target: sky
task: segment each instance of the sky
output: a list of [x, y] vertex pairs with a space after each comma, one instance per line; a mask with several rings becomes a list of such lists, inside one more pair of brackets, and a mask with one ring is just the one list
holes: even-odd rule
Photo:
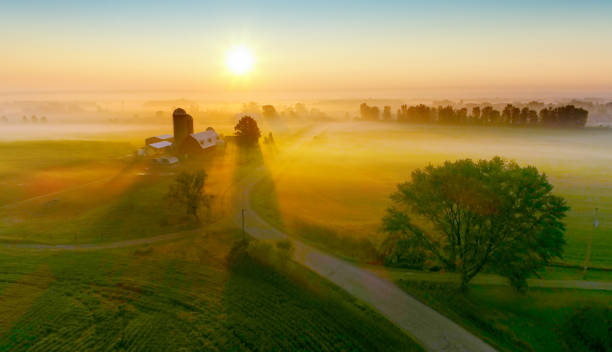
[[[0, 0], [0, 92], [121, 91], [194, 91], [212, 94], [279, 92], [308, 92], [320, 95], [350, 92], [360, 95], [406, 92], [472, 92], [496, 94], [523, 92], [536, 95], [563, 92], [583, 96], [612, 94], [612, 0], [557, 1], [393, 1], [389, 0], [367, 1], [157, 1], [113, 0], [93, 2], [83, 1]], [[242, 76], [234, 75], [225, 64], [226, 52], [236, 45], [244, 45], [252, 51], [256, 60], [252, 71]]]

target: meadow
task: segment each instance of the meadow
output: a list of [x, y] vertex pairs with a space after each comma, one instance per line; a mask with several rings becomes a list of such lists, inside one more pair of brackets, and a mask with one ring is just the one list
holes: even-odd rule
[[[459, 295], [457, 284], [436, 282], [400, 280], [396, 283], [407, 292], [452, 319], [500, 350], [505, 351], [586, 351], [590, 349], [570, 344], [568, 326], [575, 312], [585, 307], [595, 307], [599, 309], [612, 306], [612, 296], [609, 291], [592, 291], [572, 289], [532, 288], [525, 295], [518, 294], [509, 287], [473, 284], [468, 295]], [[594, 325], [602, 322], [593, 322]]]
[[[565, 198], [571, 208], [565, 221], [567, 226], [564, 256], [541, 272], [538, 279], [612, 281], [612, 253], [612, 153], [612, 132], [604, 130], [584, 130], [580, 131], [503, 128], [473, 128], [363, 123], [328, 125], [320, 134], [307, 141], [297, 150], [291, 150], [283, 161], [268, 157], [269, 177], [261, 181], [252, 193], [251, 202], [260, 215], [279, 228], [340, 257], [365, 265], [386, 275], [406, 291], [463, 326], [501, 350], [546, 351], [575, 350], [575, 346], [568, 345], [566, 327], [572, 314], [581, 308], [589, 306], [612, 307], [612, 296], [609, 291], [551, 288], [530, 288], [526, 294], [517, 293], [499, 276], [488, 274], [477, 275], [467, 296], [458, 293], [458, 278], [450, 274], [382, 268], [376, 249], [384, 235], [379, 231], [381, 218], [390, 202], [388, 198], [397, 183], [409, 180], [411, 171], [429, 164], [440, 164], [446, 160], [488, 158], [499, 155], [525, 165], [533, 165], [547, 174], [557, 193]], [[593, 228], [596, 207], [600, 227]], [[581, 269], [586, 263], [590, 268], [586, 273]]]
[[[440, 164], [446, 160], [490, 158], [497, 155], [515, 160], [522, 165], [533, 165], [547, 174], [556, 194], [563, 196], [571, 208], [565, 221], [567, 226], [564, 257], [558, 262], [582, 266], [587, 260], [588, 247], [592, 240], [588, 266], [612, 268], [612, 153], [612, 133], [608, 130], [582, 130], [578, 131], [543, 129], [430, 126], [371, 123], [329, 124], [326, 130], [291, 153], [289, 162], [276, 163], [272, 160], [267, 165], [271, 176], [256, 187], [251, 198], [254, 207], [272, 223], [350, 259], [366, 262], [373, 261], [372, 251], [383, 238], [379, 230], [381, 219], [390, 203], [388, 197], [395, 189], [396, 184], [409, 180], [412, 170], [431, 164]], [[593, 228], [596, 207], [600, 227]]]
[[[612, 170], [612, 141], [609, 130], [566, 131], [507, 128], [468, 128], [365, 123], [332, 123], [314, 126], [320, 132], [311, 138], [305, 125], [265, 126], [275, 132], [275, 141], [252, 153], [240, 153], [233, 144], [201, 160], [189, 160], [177, 169], [156, 170], [132, 153], [141, 142], [117, 136], [95, 140], [63, 140], [0, 142], [0, 152], [7, 160], [0, 165], [0, 244], [31, 243], [53, 244], [106, 243], [180, 232], [181, 240], [134, 248], [94, 251], [40, 251], [0, 247], [0, 317], [0, 350], [48, 350], [52, 345], [67, 349], [103, 349], [150, 350], [163, 349], [160, 335], [171, 336], [173, 345], [189, 351], [201, 345], [210, 350], [272, 350], [295, 349], [338, 350], [375, 350], [383, 346], [399, 351], [419, 348], [405, 334], [364, 305], [307, 270], [293, 265], [290, 271], [248, 259], [229, 266], [225, 256], [241, 235], [223, 221], [232, 209], [229, 194], [239, 191], [233, 184], [263, 162], [265, 176], [249, 195], [254, 209], [271, 224], [343, 258], [363, 264], [380, 264], [376, 249], [383, 236], [378, 227], [397, 183], [408, 180], [413, 169], [460, 158], [489, 158], [497, 154], [546, 171], [558, 194], [566, 198], [572, 209], [568, 212], [565, 256], [542, 273], [543, 279], [560, 279], [610, 281], [611, 271], [575, 269], [585, 264], [590, 243], [589, 267], [612, 268], [612, 186], [609, 181]], [[477, 277], [469, 295], [453, 300], [453, 280], [431, 280], [436, 273], [422, 281], [411, 277], [410, 273], [400, 270], [388, 274], [404, 289], [502, 350], [556, 350], [568, 348], [557, 333], [573, 310], [589, 303], [611, 305], [609, 292], [568, 289], [530, 289], [525, 297], [498, 283], [499, 278]], [[202, 229], [167, 200], [166, 193], [174, 175], [183, 169], [204, 168], [208, 175], [206, 190], [213, 198], [208, 228]], [[599, 228], [593, 230], [594, 207], [598, 207]]]
[[[50, 141], [25, 141], [0, 143], [0, 153], [9, 157], [0, 167], [0, 242], [17, 243], [21, 242], [51, 244], [97, 243], [134, 239], [193, 229], [199, 226], [167, 200], [167, 192], [173, 177], [181, 168], [168, 170], [156, 169], [146, 160], [133, 156], [137, 146], [127, 141]], [[231, 184], [235, 161], [233, 157], [225, 157], [225, 150], [204, 159], [187, 162], [182, 168], [202, 168], [208, 171], [207, 190], [214, 198], [209, 220], [221, 218], [227, 211], [227, 204], [221, 204]]]

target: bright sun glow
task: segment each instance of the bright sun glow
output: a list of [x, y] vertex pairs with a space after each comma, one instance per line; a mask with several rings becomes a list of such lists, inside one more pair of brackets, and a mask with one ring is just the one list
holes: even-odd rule
[[227, 52], [226, 63], [230, 71], [237, 75], [243, 75], [251, 71], [255, 61], [255, 59], [250, 49], [244, 46], [236, 46]]

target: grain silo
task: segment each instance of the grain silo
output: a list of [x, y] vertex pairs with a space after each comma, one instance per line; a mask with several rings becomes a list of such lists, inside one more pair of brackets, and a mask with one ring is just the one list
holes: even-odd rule
[[193, 133], [193, 118], [188, 114], [181, 108], [177, 108], [173, 113], [174, 143], [176, 147], [180, 147], [186, 137]]

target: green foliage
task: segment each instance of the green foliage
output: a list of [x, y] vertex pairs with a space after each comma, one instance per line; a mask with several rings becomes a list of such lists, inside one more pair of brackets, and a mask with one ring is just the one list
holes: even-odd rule
[[236, 135], [240, 144], [247, 146], [253, 146], [257, 144], [259, 139], [261, 136], [261, 132], [256, 121], [252, 117], [248, 116], [243, 116], [234, 128]]
[[383, 242], [379, 250], [379, 254], [383, 261], [384, 265], [394, 267], [399, 267], [417, 269], [423, 269], [427, 258], [427, 252], [414, 239], [397, 233], [390, 233]]
[[237, 263], [241, 263], [245, 260], [252, 260], [271, 267], [281, 270], [287, 270], [287, 265], [293, 254], [294, 248], [289, 240], [284, 240], [273, 242], [250, 239], [243, 239], [235, 243], [229, 253], [226, 259], [230, 267]]
[[[475, 285], [471, 288], [470, 295], [460, 295], [460, 286], [456, 283], [447, 283], [401, 280], [398, 286], [415, 297], [453, 320], [480, 337], [500, 351], [541, 351], [545, 352], [578, 351], [587, 351], [587, 348], [577, 348], [582, 344], [569, 345], [568, 324], [575, 312], [580, 311], [585, 304], [594, 305], [602, 308], [610, 305], [610, 293], [605, 291], [566, 289], [550, 289], [532, 288], [525, 294], [519, 294], [511, 288], [493, 285], [489, 286]], [[583, 327], [588, 328], [593, 325], [587, 324]]]
[[204, 186], [207, 175], [204, 170], [192, 171], [184, 171], [177, 175], [175, 181], [170, 187], [168, 194], [168, 198], [173, 202], [180, 205], [185, 208], [188, 215], [193, 216], [196, 220], [200, 221], [200, 211], [203, 206], [208, 211], [210, 207], [210, 196], [205, 194]]
[[585, 127], [588, 117], [588, 111], [582, 108], [577, 108], [573, 105], [564, 106], [555, 108], [545, 108], [540, 111], [540, 116], [543, 126], [568, 127]]
[[[588, 110], [577, 108], [573, 105], [561, 106], [554, 108], [543, 108], [539, 113], [528, 106], [522, 108], [516, 107], [511, 104], [506, 105], [501, 112], [488, 105], [483, 107], [477, 106], [473, 107], [470, 116], [466, 108], [454, 109], [451, 105], [435, 107], [431, 107], [421, 104], [409, 107], [404, 103], [397, 112], [397, 120], [401, 122], [473, 125], [543, 126], [548, 127], [561, 127], [580, 128], [586, 125], [588, 117]], [[360, 107], [363, 116], [371, 109], [378, 111], [378, 107], [369, 107], [363, 102]]]
[[564, 332], [566, 342], [573, 351], [596, 351], [605, 352], [612, 351], [612, 307], [608, 306], [588, 306], [577, 309], [574, 313], [567, 321]]
[[461, 272], [462, 284], [465, 289], [469, 281], [485, 267], [508, 278], [515, 288], [522, 289], [526, 286], [526, 278], [540, 269], [553, 258], [562, 254], [564, 226], [561, 220], [568, 209], [563, 199], [551, 194], [552, 187], [544, 174], [540, 174], [535, 167], [521, 167], [515, 163], [497, 157], [489, 161], [483, 160], [475, 162], [469, 159], [446, 163], [439, 167], [429, 166], [422, 170], [418, 169], [412, 173], [412, 181], [398, 185], [398, 191], [391, 196], [394, 203], [383, 220], [383, 227], [386, 232], [426, 250], [449, 270]]

